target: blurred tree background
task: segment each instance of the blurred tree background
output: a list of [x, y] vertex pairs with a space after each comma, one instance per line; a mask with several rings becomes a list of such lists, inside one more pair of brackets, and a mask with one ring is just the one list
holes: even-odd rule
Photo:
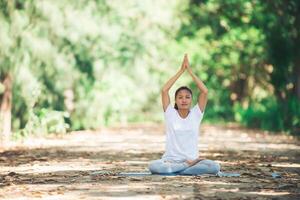
[[[189, 53], [192, 66], [195, 72], [207, 85], [210, 92], [205, 121], [225, 123], [231, 121], [236, 121], [246, 126], [300, 135], [300, 2], [296, 0], [229, 0], [225, 1], [207, 0], [140, 1], [136, 0], [125, 1], [91, 0], [0, 0], [0, 123], [1, 141], [7, 141], [12, 135], [16, 138], [34, 134], [65, 133], [72, 130], [95, 129], [104, 126], [137, 122], [162, 122], [162, 113], [160, 98], [160, 88], [179, 68], [184, 52]], [[184, 84], [196, 89], [191, 79], [186, 75], [177, 85]]]

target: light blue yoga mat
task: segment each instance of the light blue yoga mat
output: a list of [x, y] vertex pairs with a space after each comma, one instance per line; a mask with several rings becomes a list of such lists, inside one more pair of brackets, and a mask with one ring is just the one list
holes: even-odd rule
[[240, 177], [240, 174], [238, 173], [233, 173], [219, 172], [217, 175], [217, 176], [222, 177]]
[[[138, 177], [158, 175], [161, 176], [193, 176], [191, 175], [184, 175], [176, 173], [166, 174], [153, 174], [149, 172], [122, 172], [117, 175], [122, 176]], [[210, 174], [206, 174], [198, 175], [196, 176], [210, 176], [227, 177], [240, 177], [240, 174], [238, 173], [231, 173], [219, 172], [218, 174], [214, 175]]]

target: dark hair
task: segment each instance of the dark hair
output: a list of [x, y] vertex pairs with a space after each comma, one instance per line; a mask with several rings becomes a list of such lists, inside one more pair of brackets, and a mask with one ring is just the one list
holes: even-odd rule
[[[178, 94], [181, 90], [185, 90], [188, 91], [192, 96], [192, 90], [186, 86], [182, 86], [178, 88], [175, 93], [175, 100]], [[178, 107], [176, 103], [175, 103], [174, 107], [177, 111], [178, 109]]]

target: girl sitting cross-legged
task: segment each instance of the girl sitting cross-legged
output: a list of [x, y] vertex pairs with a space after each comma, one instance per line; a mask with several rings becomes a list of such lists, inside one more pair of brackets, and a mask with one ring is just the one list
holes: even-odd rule
[[[162, 102], [164, 113], [166, 129], [166, 143], [165, 152], [161, 159], [152, 161], [149, 165], [149, 170], [154, 174], [166, 174], [175, 173], [187, 175], [216, 174], [220, 171], [220, 165], [214, 161], [200, 158], [198, 154], [198, 138], [200, 122], [201, 122], [207, 102], [208, 89], [200, 79], [195, 76], [190, 67], [187, 55], [185, 55], [180, 70], [163, 86], [161, 96], [162, 94]], [[188, 71], [200, 91], [197, 104], [191, 108], [192, 100], [192, 92], [189, 88], [184, 86], [177, 89], [175, 93], [175, 107], [171, 106], [170, 102], [169, 91], [172, 86], [175, 82], [185, 71]]]

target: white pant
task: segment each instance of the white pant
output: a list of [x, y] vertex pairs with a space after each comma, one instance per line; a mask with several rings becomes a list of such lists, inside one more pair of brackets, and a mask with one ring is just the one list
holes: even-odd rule
[[178, 162], [168, 161], [161, 159], [159, 160], [155, 160], [150, 162], [149, 166], [149, 170], [154, 174], [165, 174], [176, 173], [190, 175], [211, 174], [217, 174], [220, 170], [220, 166], [217, 162], [210, 160], [202, 160], [190, 167], [188, 165], [186, 162]]

